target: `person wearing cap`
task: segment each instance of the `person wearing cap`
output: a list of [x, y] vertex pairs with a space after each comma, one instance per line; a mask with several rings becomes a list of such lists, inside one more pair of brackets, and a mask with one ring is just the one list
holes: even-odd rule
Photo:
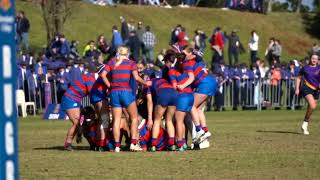
[[231, 34], [232, 35], [228, 36], [229, 43], [228, 52], [229, 61], [229, 65], [232, 66], [235, 64], [238, 64], [239, 50], [240, 45], [240, 41], [239, 37], [236, 32], [236, 30], [232, 30]]
[[57, 87], [57, 97], [58, 103], [61, 103], [61, 100], [63, 95], [68, 88], [68, 87], [70, 83], [70, 79], [69, 72], [68, 74], [65, 70], [66, 67], [63, 65], [62, 65], [58, 68], [58, 72], [56, 77]]

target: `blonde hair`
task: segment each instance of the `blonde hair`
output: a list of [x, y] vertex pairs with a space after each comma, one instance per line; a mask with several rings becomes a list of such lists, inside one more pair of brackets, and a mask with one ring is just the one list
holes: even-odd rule
[[117, 49], [117, 55], [116, 57], [117, 61], [122, 61], [123, 59], [127, 59], [129, 56], [129, 48], [125, 46], [119, 46]]

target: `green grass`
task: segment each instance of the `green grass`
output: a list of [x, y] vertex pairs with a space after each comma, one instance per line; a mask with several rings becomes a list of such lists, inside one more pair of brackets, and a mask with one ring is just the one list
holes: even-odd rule
[[[214, 27], [219, 26], [225, 31], [229, 32], [233, 29], [239, 29], [239, 33], [240, 39], [247, 49], [247, 46], [251, 30], [256, 29], [260, 37], [259, 57], [263, 57], [269, 38], [274, 37], [280, 39], [283, 45], [283, 60], [287, 61], [293, 58], [298, 58], [305, 57], [307, 50], [309, 50], [314, 42], [320, 41], [306, 32], [306, 26], [303, 18], [299, 15], [291, 13], [273, 13], [269, 15], [234, 11], [223, 11], [219, 9], [207, 8], [196, 8], [184, 9], [178, 8], [168, 9], [145, 6], [140, 6], [129, 5], [131, 6], [120, 5], [116, 8], [110, 7], [101, 7], [80, 2], [73, 2], [75, 7], [73, 15], [66, 23], [64, 32], [69, 40], [76, 39], [80, 41], [80, 49], [81, 53], [86, 42], [90, 40], [96, 40], [97, 36], [103, 32], [110, 41], [111, 35], [111, 29], [112, 25], [116, 25], [120, 28], [120, 21], [119, 16], [124, 16], [125, 18], [134, 20], [135, 22], [142, 21], [146, 25], [150, 25], [157, 36], [156, 52], [160, 52], [160, 49], [167, 48], [170, 37], [170, 30], [179, 23], [186, 27], [189, 37], [193, 39], [193, 33], [196, 28], [203, 29], [209, 37]], [[46, 37], [44, 25], [41, 15], [40, 7], [29, 2], [17, 1], [17, 10], [24, 10], [29, 18], [31, 23], [30, 42], [33, 49], [38, 50], [46, 44]], [[248, 52], [240, 56], [240, 62], [248, 62], [249, 58]], [[211, 52], [209, 49], [205, 55], [205, 60], [211, 60]]]
[[[211, 112], [207, 113], [209, 127], [213, 134], [210, 149], [198, 151], [177, 152], [135, 153], [128, 152], [114, 153], [106, 152], [102, 153], [83, 150], [69, 152], [58, 150], [62, 147], [67, 128], [71, 125], [66, 121], [44, 121], [39, 118], [28, 117], [19, 121], [19, 143], [20, 179], [27, 179], [147, 179], [273, 179], [320, 179], [320, 148], [319, 111], [315, 112], [310, 128], [311, 135], [307, 136], [301, 135], [299, 129], [304, 111], [270, 111], [256, 112], [246, 111], [232, 112], [228, 111], [220, 113]], [[77, 147], [82, 148], [88, 144], [84, 143]]]

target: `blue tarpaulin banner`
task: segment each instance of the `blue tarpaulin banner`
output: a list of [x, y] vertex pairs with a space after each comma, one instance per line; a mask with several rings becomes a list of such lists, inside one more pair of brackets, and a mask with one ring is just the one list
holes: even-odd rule
[[18, 161], [17, 119], [16, 104], [15, 100], [16, 78], [15, 33], [15, 0], [0, 0], [0, 70], [0, 113], [0, 179], [11, 180], [16, 180], [19, 178]]

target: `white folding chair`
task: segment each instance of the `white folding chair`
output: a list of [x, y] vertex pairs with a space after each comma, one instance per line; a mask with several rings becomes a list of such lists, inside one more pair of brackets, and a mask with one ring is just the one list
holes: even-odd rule
[[22, 117], [26, 117], [27, 115], [27, 114], [26, 110], [28, 106], [32, 106], [33, 110], [33, 114], [35, 117], [36, 113], [36, 109], [35, 111], [36, 105], [35, 107], [35, 102], [26, 102], [25, 99], [25, 94], [23, 90], [16, 90], [16, 97], [17, 109], [20, 105], [22, 113]]

